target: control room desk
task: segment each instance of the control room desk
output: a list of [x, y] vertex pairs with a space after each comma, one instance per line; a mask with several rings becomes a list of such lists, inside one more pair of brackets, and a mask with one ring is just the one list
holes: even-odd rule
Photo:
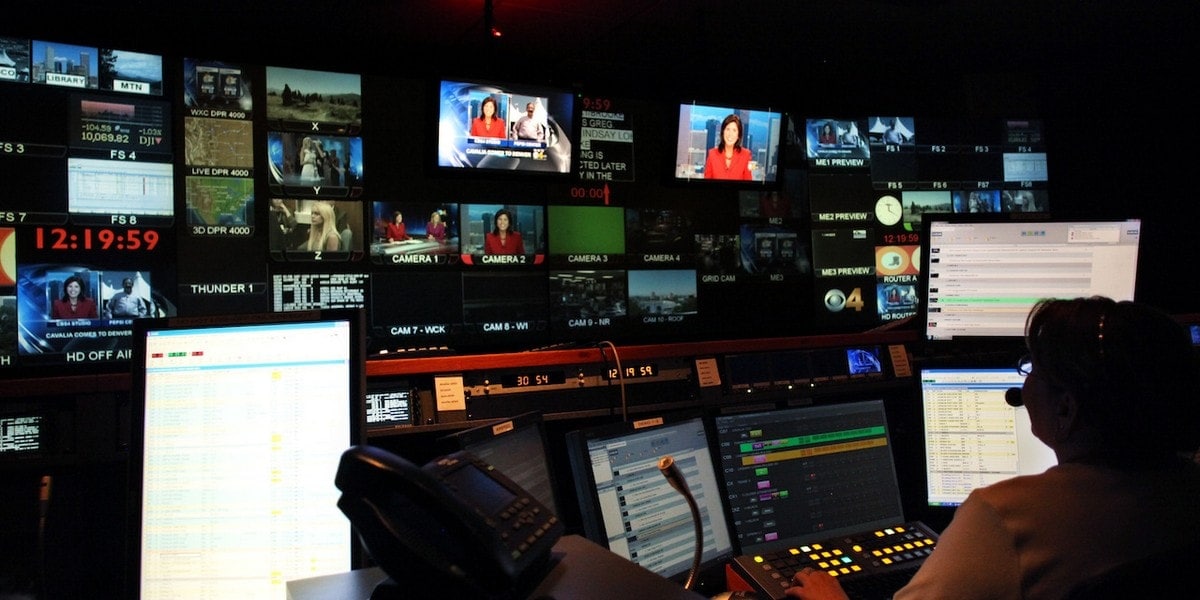
[[[624, 600], [705, 600], [705, 597], [684, 589], [681, 585], [662, 578], [577, 535], [568, 535], [560, 539], [554, 546], [552, 560], [556, 561], [548, 574], [528, 597], [533, 598], [583, 600], [620, 598]], [[347, 573], [290, 581], [286, 583], [288, 600], [368, 600], [376, 585], [388, 577], [379, 567], [351, 571]]]

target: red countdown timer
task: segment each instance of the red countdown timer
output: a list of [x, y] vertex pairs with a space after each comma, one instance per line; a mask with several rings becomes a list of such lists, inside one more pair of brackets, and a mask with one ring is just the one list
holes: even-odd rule
[[37, 249], [59, 250], [136, 251], [153, 251], [161, 238], [156, 230], [92, 228], [69, 229], [60, 227], [48, 228], [35, 228], [35, 244]]
[[611, 109], [613, 104], [611, 100], [607, 98], [595, 98], [580, 96], [580, 103], [584, 110], [588, 110], [607, 111]]

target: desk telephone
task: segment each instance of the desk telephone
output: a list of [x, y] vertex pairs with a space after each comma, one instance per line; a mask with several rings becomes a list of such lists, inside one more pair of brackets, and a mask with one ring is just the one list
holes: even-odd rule
[[434, 590], [456, 597], [508, 598], [539, 582], [551, 554], [551, 549], [564, 533], [564, 525], [555, 515], [505, 475], [468, 452], [455, 452], [419, 467], [378, 447], [354, 446], [343, 452], [334, 484], [343, 492], [338, 502], [372, 559], [390, 576], [395, 586]]

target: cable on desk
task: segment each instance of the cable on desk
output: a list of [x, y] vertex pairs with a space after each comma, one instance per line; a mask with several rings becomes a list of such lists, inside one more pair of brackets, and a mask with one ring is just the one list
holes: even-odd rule
[[617, 377], [619, 384], [622, 420], [628, 423], [628, 417], [626, 391], [624, 373], [620, 363], [619, 354], [616, 346], [610, 341], [605, 340], [598, 343], [602, 356], [604, 356], [603, 348], [607, 346], [611, 350], [616, 367]]

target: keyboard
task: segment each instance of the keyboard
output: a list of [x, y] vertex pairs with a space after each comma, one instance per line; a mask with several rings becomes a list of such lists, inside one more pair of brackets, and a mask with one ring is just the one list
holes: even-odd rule
[[890, 527], [869, 530], [763, 554], [738, 556], [730, 565], [763, 599], [782, 600], [795, 572], [806, 567], [821, 569], [838, 578], [851, 600], [886, 600], [909, 580], [936, 545], [938, 534], [918, 520]]

